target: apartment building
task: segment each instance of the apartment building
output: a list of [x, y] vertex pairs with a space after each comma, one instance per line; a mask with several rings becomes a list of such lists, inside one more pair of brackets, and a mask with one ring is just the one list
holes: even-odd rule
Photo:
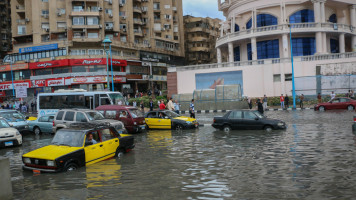
[[[15, 65], [20, 65], [21, 70], [14, 73], [19, 77], [17, 81], [26, 81], [30, 90], [47, 91], [62, 88], [81, 88], [89, 90], [100, 90], [106, 88], [106, 53], [102, 42], [107, 36], [112, 41], [111, 46], [113, 70], [116, 91], [122, 91], [125, 87], [132, 93], [137, 90], [145, 92], [149, 89], [157, 89], [162, 90], [166, 89], [167, 69], [170, 65], [175, 65], [176, 61], [183, 60], [184, 54], [184, 44], [182, 0], [11, 0], [11, 8], [13, 48], [12, 56], [16, 61]], [[80, 84], [64, 80], [74, 76], [82, 78]], [[53, 79], [61, 80], [59, 85], [51, 85]], [[10, 80], [6, 75], [0, 75], [4, 82]], [[111, 64], [110, 58], [107, 63]]]
[[11, 41], [11, 17], [10, 0], [0, 0], [0, 60], [4, 57], [7, 52], [11, 50], [12, 46]]
[[197, 64], [202, 64], [215, 63], [217, 62], [216, 57], [216, 51], [215, 47], [216, 41], [220, 33], [220, 23], [223, 21], [217, 18], [213, 19], [208, 17], [204, 18], [200, 17], [195, 17], [187, 15], [183, 17], [184, 21], [185, 46], [186, 64], [192, 65]]

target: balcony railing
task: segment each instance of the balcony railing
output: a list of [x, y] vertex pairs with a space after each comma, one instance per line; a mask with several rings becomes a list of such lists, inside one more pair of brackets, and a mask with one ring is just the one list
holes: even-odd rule
[[217, 47], [224, 44], [228, 42], [246, 39], [253, 37], [264, 36], [271, 34], [271, 35], [276, 34], [282, 34], [289, 33], [290, 25], [294, 33], [316, 32], [321, 29], [327, 32], [335, 32], [352, 33], [356, 28], [349, 25], [342, 24], [326, 23], [294, 23], [292, 24], [285, 24], [269, 26], [254, 28], [256, 29], [249, 29], [236, 32], [227, 34], [222, 37], [218, 38], [216, 44]]
[[[203, 69], [221, 68], [226, 67], [236, 67], [240, 66], [259, 65], [269, 64], [284, 63], [290, 63], [291, 59], [292, 58], [274, 58], [272, 59], [268, 59], [252, 60], [233, 62], [218, 63], [210, 64], [194, 65], [181, 67], [177, 68], [177, 71], [198, 70]], [[320, 55], [302, 56], [294, 57], [294, 62], [302, 62], [315, 61], [328, 60], [343, 59], [352, 58], [356, 58], [356, 52], [348, 52], [346, 53], [330, 54]]]

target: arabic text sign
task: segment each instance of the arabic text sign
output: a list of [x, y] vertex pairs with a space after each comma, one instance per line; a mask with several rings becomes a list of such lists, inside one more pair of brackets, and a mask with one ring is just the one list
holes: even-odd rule
[[20, 86], [16, 87], [16, 98], [26, 98], [27, 96], [27, 88], [29, 87], [23, 86]]

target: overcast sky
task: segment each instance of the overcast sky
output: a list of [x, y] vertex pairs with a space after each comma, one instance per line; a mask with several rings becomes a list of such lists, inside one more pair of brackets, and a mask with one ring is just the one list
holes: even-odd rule
[[183, 0], [183, 15], [191, 15], [195, 17], [202, 17], [219, 18], [223, 20], [225, 20], [225, 18], [222, 13], [223, 12], [218, 11], [218, 5], [217, 0]]

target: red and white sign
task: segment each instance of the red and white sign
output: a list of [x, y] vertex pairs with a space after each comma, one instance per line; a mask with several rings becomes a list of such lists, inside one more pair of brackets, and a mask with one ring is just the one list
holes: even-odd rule
[[69, 63], [71, 66], [86, 65], [106, 65], [106, 59], [102, 58], [98, 58], [94, 59], [71, 59]]
[[114, 82], [119, 83], [126, 83], [126, 77], [124, 77], [114, 76]]
[[95, 76], [93, 77], [75, 77], [71, 79], [71, 83], [74, 84], [81, 84], [85, 83], [83, 84], [94, 83], [102, 83], [106, 82], [106, 77], [104, 76]]
[[[1, 84], [0, 85], [0, 90], [9, 90], [13, 89], [12, 84], [13, 83], [3, 83]], [[16, 82], [18, 83], [14, 83], [14, 88], [16, 89], [17, 87], [21, 87], [21, 86], [29, 88], [30, 86], [30, 82]]]
[[54, 86], [61, 86], [65, 85], [65, 83], [64, 78], [60, 78], [62, 79], [47, 80], [46, 81], [46, 85], [47, 87]]
[[[112, 59], [112, 65], [115, 66], [127, 66], [127, 61], [125, 60]], [[111, 63], [110, 59], [109, 61], [109, 65]]]
[[40, 62], [30, 63], [29, 65], [29, 69], [39, 69], [50, 68], [57, 67], [68, 66], [69, 64], [69, 60], [67, 59], [63, 59], [61, 60], [50, 61]]
[[[20, 64], [14, 64], [12, 65], [12, 69], [13, 71], [20, 70], [28, 69], [29, 67], [27, 63], [22, 63]], [[4, 65], [0, 66], [0, 72], [7, 71], [11, 71], [11, 65]]]
[[32, 87], [44, 87], [45, 85], [45, 80], [32, 80]]

